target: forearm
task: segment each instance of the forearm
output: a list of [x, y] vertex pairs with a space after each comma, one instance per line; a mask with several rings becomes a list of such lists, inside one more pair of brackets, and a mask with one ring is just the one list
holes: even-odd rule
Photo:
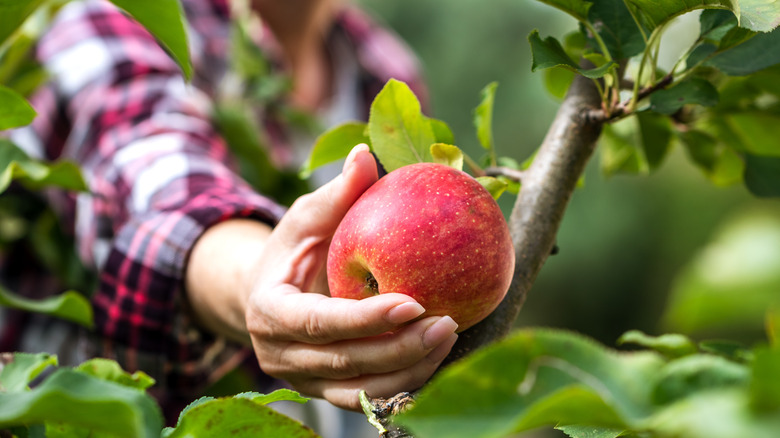
[[246, 344], [250, 342], [246, 327], [245, 316], [246, 302], [255, 282], [256, 272], [261, 252], [271, 231], [271, 227], [259, 221], [248, 219], [231, 219], [208, 228], [193, 247], [185, 273], [186, 296], [192, 312], [199, 323], [207, 329], [215, 333]]

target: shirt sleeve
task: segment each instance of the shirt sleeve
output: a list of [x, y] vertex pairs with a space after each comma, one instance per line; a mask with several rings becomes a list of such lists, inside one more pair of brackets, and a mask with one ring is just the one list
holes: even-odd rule
[[71, 198], [76, 239], [81, 259], [99, 270], [99, 285], [92, 297], [95, 315], [93, 353], [118, 359], [127, 370], [142, 369], [158, 379], [157, 387], [175, 394], [195, 394], [203, 385], [207, 374], [227, 361], [225, 343], [198, 329], [183, 310], [182, 291], [184, 271], [190, 248], [207, 227], [233, 217], [254, 218], [273, 225], [283, 213], [283, 208], [256, 193], [235, 174], [226, 146], [210, 124], [210, 98], [198, 87], [183, 80], [178, 67], [143, 28], [106, 1], [69, 2], [38, 46], [38, 58], [52, 74], [53, 82], [32, 101], [40, 115], [31, 128], [18, 136], [23, 144], [44, 150], [50, 158], [68, 158], [80, 163], [90, 191]]

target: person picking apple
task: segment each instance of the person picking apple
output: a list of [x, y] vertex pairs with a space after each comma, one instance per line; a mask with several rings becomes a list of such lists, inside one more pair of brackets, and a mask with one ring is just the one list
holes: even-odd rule
[[[419, 388], [427, 381], [447, 355], [457, 339], [457, 324], [448, 316], [434, 316], [418, 319], [426, 310], [410, 296], [397, 293], [386, 293], [360, 300], [329, 297], [325, 275], [325, 265], [329, 246], [336, 228], [358, 197], [378, 180], [376, 163], [367, 146], [358, 144], [350, 153], [339, 176], [319, 189], [298, 199], [273, 229], [260, 222], [241, 219], [228, 220], [207, 230], [193, 249], [186, 278], [189, 302], [200, 322], [212, 330], [253, 346], [261, 368], [269, 375], [285, 380], [302, 393], [323, 398], [338, 406], [354, 410], [359, 410], [358, 393], [363, 390], [373, 397], [389, 396]], [[227, 251], [237, 255], [227, 260], [223, 255]]]

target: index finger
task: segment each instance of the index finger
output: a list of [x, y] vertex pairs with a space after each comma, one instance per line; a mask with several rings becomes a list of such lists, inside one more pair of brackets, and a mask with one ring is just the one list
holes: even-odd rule
[[292, 341], [316, 344], [325, 344], [340, 340], [353, 339], [374, 336], [394, 330], [422, 315], [425, 309], [411, 297], [403, 294], [389, 293], [358, 300], [342, 298], [334, 298], [314, 293], [303, 293], [293, 286], [282, 284], [267, 293], [250, 298], [250, 311], [247, 317], [247, 322], [250, 333], [278, 341]]

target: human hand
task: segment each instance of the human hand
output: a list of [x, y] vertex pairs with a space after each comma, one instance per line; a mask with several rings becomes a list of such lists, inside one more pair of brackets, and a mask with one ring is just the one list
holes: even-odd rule
[[331, 237], [346, 212], [362, 193], [377, 180], [376, 164], [366, 145], [359, 145], [352, 150], [344, 165], [342, 174], [323, 187], [298, 199], [269, 236], [258, 265], [256, 286], [246, 301], [246, 324], [261, 368], [269, 375], [285, 380], [302, 393], [323, 398], [340, 407], [359, 410], [358, 392], [364, 388], [371, 397], [388, 396], [418, 388], [426, 382], [449, 352], [457, 339], [455, 322], [450, 317], [430, 317], [409, 323], [424, 313], [423, 307], [407, 295], [387, 293], [361, 300], [353, 300], [328, 297], [324, 269]]

